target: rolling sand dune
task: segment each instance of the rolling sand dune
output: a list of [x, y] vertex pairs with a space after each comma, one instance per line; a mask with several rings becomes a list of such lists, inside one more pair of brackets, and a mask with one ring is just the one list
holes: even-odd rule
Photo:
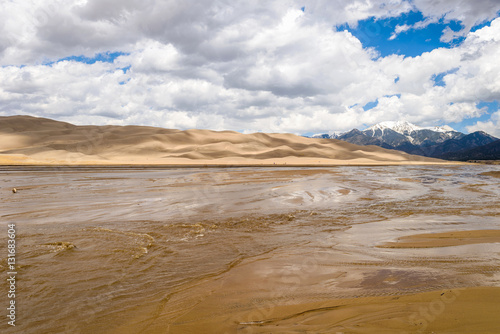
[[415, 156], [396, 151], [383, 149], [375, 146], [359, 146], [336, 140], [306, 138], [290, 134], [268, 134], [264, 133], [244, 134], [232, 131], [188, 130], [184, 131], [142, 126], [78, 126], [48, 119], [25, 116], [0, 117], [0, 164], [7, 165], [43, 164], [84, 165], [102, 164], [203, 165], [331, 165], [381, 165], [404, 164], [429, 164], [444, 163], [444, 161]]

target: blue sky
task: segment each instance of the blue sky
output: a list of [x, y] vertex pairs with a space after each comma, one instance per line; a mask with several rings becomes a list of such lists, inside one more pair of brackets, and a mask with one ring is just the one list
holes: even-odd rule
[[62, 58], [44, 63], [44, 65], [50, 66], [58, 62], [67, 61], [74, 62], [78, 62], [86, 64], [94, 64], [97, 62], [109, 63], [113, 63], [118, 57], [122, 56], [127, 55], [127, 53], [121, 52], [101, 52], [103, 53], [98, 53], [92, 56], [88, 57], [84, 55], [75, 55]]
[[444, 29], [448, 27], [454, 31], [459, 31], [462, 27], [459, 21], [454, 20], [445, 23], [442, 17], [438, 22], [429, 24], [427, 27], [420, 29], [411, 29], [398, 35], [395, 39], [390, 39], [397, 25], [407, 25], [411, 26], [426, 19], [421, 12], [413, 11], [394, 18], [380, 19], [370, 18], [365, 20], [359, 21], [356, 27], [352, 28], [347, 24], [339, 27], [336, 29], [346, 29], [349, 31], [361, 41], [364, 47], [373, 47], [379, 52], [381, 57], [397, 54], [409, 57], [419, 56], [425, 52], [429, 52], [437, 48], [445, 47], [448, 48], [459, 44], [464, 41], [464, 37], [458, 38], [451, 42], [442, 42], [440, 39]]
[[498, 100], [496, 100], [492, 102], [479, 102], [476, 106], [480, 109], [485, 109], [484, 113], [480, 117], [466, 119], [460, 122], [452, 122], [448, 124], [453, 128], [457, 130], [465, 133], [469, 132], [466, 128], [472, 126], [478, 122], [486, 122], [490, 119], [492, 114], [499, 111], [499, 105]]
[[378, 122], [404, 120], [423, 126], [449, 125], [462, 132], [485, 131], [500, 137], [500, 63], [500, 2], [496, 0], [467, 1], [463, 0], [336, 0], [255, 2], [206, 0], [202, 6], [198, 1], [129, 0], [44, 1], [31, 4], [18, 0], [0, 3], [0, 115], [28, 114], [80, 124], [134, 124], [183, 129], [196, 128], [250, 132], [289, 132], [299, 134], [348, 131], [353, 128], [363, 129]]
[[[406, 57], [415, 57], [438, 48], [453, 48], [458, 46], [465, 41], [465, 37], [461, 37], [447, 42], [440, 40], [444, 30], [448, 28], [458, 33], [463, 27], [462, 23], [458, 20], [446, 21], [442, 18], [430, 24], [423, 28], [415, 29], [410, 29], [399, 34], [395, 38], [391, 38], [395, 30], [396, 26], [401, 26], [405, 25], [412, 26], [425, 20], [424, 15], [418, 11], [411, 11], [396, 17], [381, 19], [371, 18], [357, 22], [352, 28], [349, 24], [344, 24], [336, 27], [337, 30], [347, 30], [360, 40], [364, 47], [375, 49], [378, 53], [378, 57], [384, 57], [396, 54]], [[488, 121], [493, 113], [498, 112], [499, 108], [498, 100], [488, 101], [477, 100], [477, 108], [484, 110], [482, 115], [474, 118], [467, 118], [459, 122], [450, 122], [448, 125], [459, 131], [467, 133], [467, 127], [472, 126], [478, 121], [483, 122]], [[435, 86], [440, 86], [445, 87], [446, 83], [442, 80], [446, 75], [456, 73], [459, 68], [454, 69], [433, 75], [432, 79]], [[491, 21], [485, 21], [475, 25], [471, 28], [471, 32], [490, 26]], [[364, 111], [369, 110], [378, 105], [378, 100], [370, 102], [363, 106]]]

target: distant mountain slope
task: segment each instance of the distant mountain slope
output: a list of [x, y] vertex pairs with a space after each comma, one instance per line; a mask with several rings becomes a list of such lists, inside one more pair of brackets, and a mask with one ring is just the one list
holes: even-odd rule
[[390, 164], [441, 163], [442, 161], [407, 154], [374, 146], [359, 146], [338, 140], [305, 138], [291, 134], [270, 134], [262, 133], [246, 134], [230, 131], [190, 130], [185, 131], [142, 126], [78, 126], [48, 119], [25, 116], [0, 117], [0, 164], [147, 164], [184, 165], [271, 165], [275, 164], [302, 165], [334, 165], [351, 164], [355, 165]]
[[454, 152], [468, 150], [486, 145], [498, 140], [498, 139], [482, 131], [478, 131], [465, 136], [459, 139], [451, 139], [440, 144], [435, 145], [427, 147], [423, 147], [424, 152], [426, 153], [425, 156], [434, 157], [443, 157]]
[[336, 138], [337, 139], [349, 142], [354, 144], [361, 145], [374, 145], [389, 149], [393, 149], [392, 145], [387, 144], [381, 140], [376, 138], [367, 136], [357, 129], [354, 129], [350, 131], [341, 135]]
[[449, 160], [461, 161], [476, 160], [500, 160], [500, 140], [497, 140], [491, 143], [471, 149], [454, 152], [448, 153], [442, 155], [443, 158]]
[[477, 132], [467, 135], [457, 131], [448, 126], [444, 126], [431, 128], [422, 128], [408, 122], [383, 122], [370, 127], [363, 131], [354, 129], [346, 133], [331, 135], [327, 138], [337, 139], [360, 145], [375, 145], [389, 149], [393, 149], [416, 155], [420, 155], [429, 157], [442, 158], [449, 153], [471, 149], [488, 144], [498, 139], [484, 132]]

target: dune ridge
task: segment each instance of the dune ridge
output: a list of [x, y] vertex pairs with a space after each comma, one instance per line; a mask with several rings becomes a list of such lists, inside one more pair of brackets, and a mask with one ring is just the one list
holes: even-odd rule
[[242, 134], [234, 131], [188, 130], [181, 130], [142, 126], [79, 126], [49, 119], [25, 116], [0, 117], [0, 165], [196, 165], [286, 165], [290, 166], [309, 165], [388, 165], [411, 164], [440, 164], [449, 162], [417, 156], [373, 146], [360, 146], [337, 140], [307, 138], [291, 134], [273, 133]]

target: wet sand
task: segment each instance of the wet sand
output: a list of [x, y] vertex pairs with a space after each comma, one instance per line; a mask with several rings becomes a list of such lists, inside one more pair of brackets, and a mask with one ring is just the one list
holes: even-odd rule
[[[498, 166], [406, 166], [311, 168], [169, 168], [78, 168], [0, 167], [0, 192], [2, 224], [15, 223], [18, 231], [18, 322], [14, 329], [1, 324], [2, 332], [23, 333], [402, 333], [495, 333], [499, 327], [500, 263], [500, 212]], [[6, 242], [2, 242], [0, 250], [6, 254]], [[6, 258], [0, 264], [5, 272]], [[8, 291], [4, 280], [0, 288]], [[6, 294], [0, 299], [6, 306]], [[426, 247], [411, 248], [424, 243]]]
[[443, 247], [455, 246], [471, 244], [494, 243], [500, 243], [500, 230], [478, 230], [474, 231], [459, 231], [428, 234], [419, 234], [397, 238], [399, 239], [395, 242], [384, 243], [381, 247], [394, 248], [420, 248]]
[[[219, 313], [214, 316], [214, 310], [220, 309], [220, 304], [226, 302], [218, 296], [212, 296], [196, 307], [192, 311], [177, 318], [175, 322], [168, 327], [170, 333], [227, 333], [235, 331], [245, 333], [416, 333], [429, 333], [433, 332], [446, 333], [494, 333], [498, 326], [500, 288], [465, 288], [461, 289], [445, 289], [437, 291], [398, 296], [368, 297], [329, 300], [320, 302], [298, 303], [291, 305], [279, 305], [238, 312], [229, 316]], [[162, 326], [151, 330], [157, 332], [162, 332]], [[123, 326], [118, 332], [128, 331]]]

